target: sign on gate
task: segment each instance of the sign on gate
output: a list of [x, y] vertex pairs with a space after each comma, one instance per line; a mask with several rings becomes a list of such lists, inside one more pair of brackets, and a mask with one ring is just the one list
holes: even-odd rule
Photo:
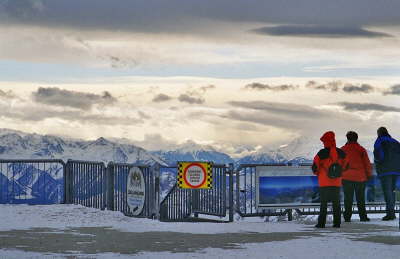
[[130, 210], [134, 216], [137, 216], [141, 214], [143, 210], [145, 202], [146, 191], [145, 186], [144, 176], [140, 168], [136, 167], [132, 167], [134, 168], [131, 168], [128, 175], [127, 184], [127, 203]]
[[178, 162], [178, 173], [177, 177], [178, 187], [184, 189], [212, 189], [212, 162]]

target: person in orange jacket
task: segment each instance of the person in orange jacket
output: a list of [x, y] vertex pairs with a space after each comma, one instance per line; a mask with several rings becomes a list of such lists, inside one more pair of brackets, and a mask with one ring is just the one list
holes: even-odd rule
[[365, 205], [365, 191], [366, 183], [372, 176], [372, 167], [366, 149], [357, 143], [358, 135], [355, 131], [349, 131], [346, 135], [348, 142], [341, 148], [346, 154], [349, 165], [349, 168], [343, 172], [342, 181], [344, 196], [344, 201], [345, 209], [343, 215], [346, 222], [351, 222], [353, 198], [355, 192], [357, 202], [358, 212], [361, 221], [367, 221], [371, 220], [367, 216]]
[[327, 212], [327, 206], [328, 202], [332, 202], [334, 220], [333, 221], [333, 227], [340, 228], [341, 220], [340, 190], [342, 183], [342, 179], [340, 175], [334, 175], [330, 172], [337, 172], [341, 173], [342, 169], [347, 166], [346, 155], [344, 151], [336, 147], [335, 132], [329, 131], [324, 134], [320, 139], [324, 143], [324, 148], [319, 151], [315, 157], [312, 167], [313, 173], [318, 176], [320, 200], [320, 210], [318, 219], [318, 223], [314, 226], [318, 228], [323, 228], [325, 227]]

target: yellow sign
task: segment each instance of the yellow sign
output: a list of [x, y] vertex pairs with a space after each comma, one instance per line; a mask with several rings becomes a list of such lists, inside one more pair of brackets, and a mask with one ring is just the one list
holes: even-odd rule
[[212, 162], [178, 162], [178, 177], [177, 181], [178, 183], [178, 187], [184, 189], [212, 189]]

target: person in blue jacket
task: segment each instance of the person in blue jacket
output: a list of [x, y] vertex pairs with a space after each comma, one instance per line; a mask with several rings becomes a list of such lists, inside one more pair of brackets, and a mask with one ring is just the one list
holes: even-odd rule
[[374, 162], [376, 167], [376, 171], [380, 180], [386, 204], [386, 216], [383, 217], [382, 220], [392, 220], [396, 218], [395, 213], [395, 195], [396, 181], [398, 176], [400, 176], [400, 143], [389, 135], [388, 130], [384, 127], [380, 127], [377, 131], [378, 138], [375, 142], [374, 147]]

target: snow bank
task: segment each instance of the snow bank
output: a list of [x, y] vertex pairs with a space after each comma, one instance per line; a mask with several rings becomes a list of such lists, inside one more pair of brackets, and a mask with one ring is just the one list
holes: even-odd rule
[[230, 223], [168, 223], [147, 219], [126, 217], [121, 212], [109, 211], [103, 211], [78, 205], [37, 205], [33, 206], [25, 205], [0, 205], [0, 213], [1, 217], [0, 226], [0, 231], [19, 229], [42, 228], [49, 228], [62, 229], [80, 227], [110, 227], [121, 231], [130, 232], [167, 231], [190, 233], [209, 233], [252, 232], [264, 232], [289, 231], [291, 232], [304, 230], [304, 226], [291, 222], [279, 222], [260, 224], [260, 222], [250, 222], [242, 221]]

